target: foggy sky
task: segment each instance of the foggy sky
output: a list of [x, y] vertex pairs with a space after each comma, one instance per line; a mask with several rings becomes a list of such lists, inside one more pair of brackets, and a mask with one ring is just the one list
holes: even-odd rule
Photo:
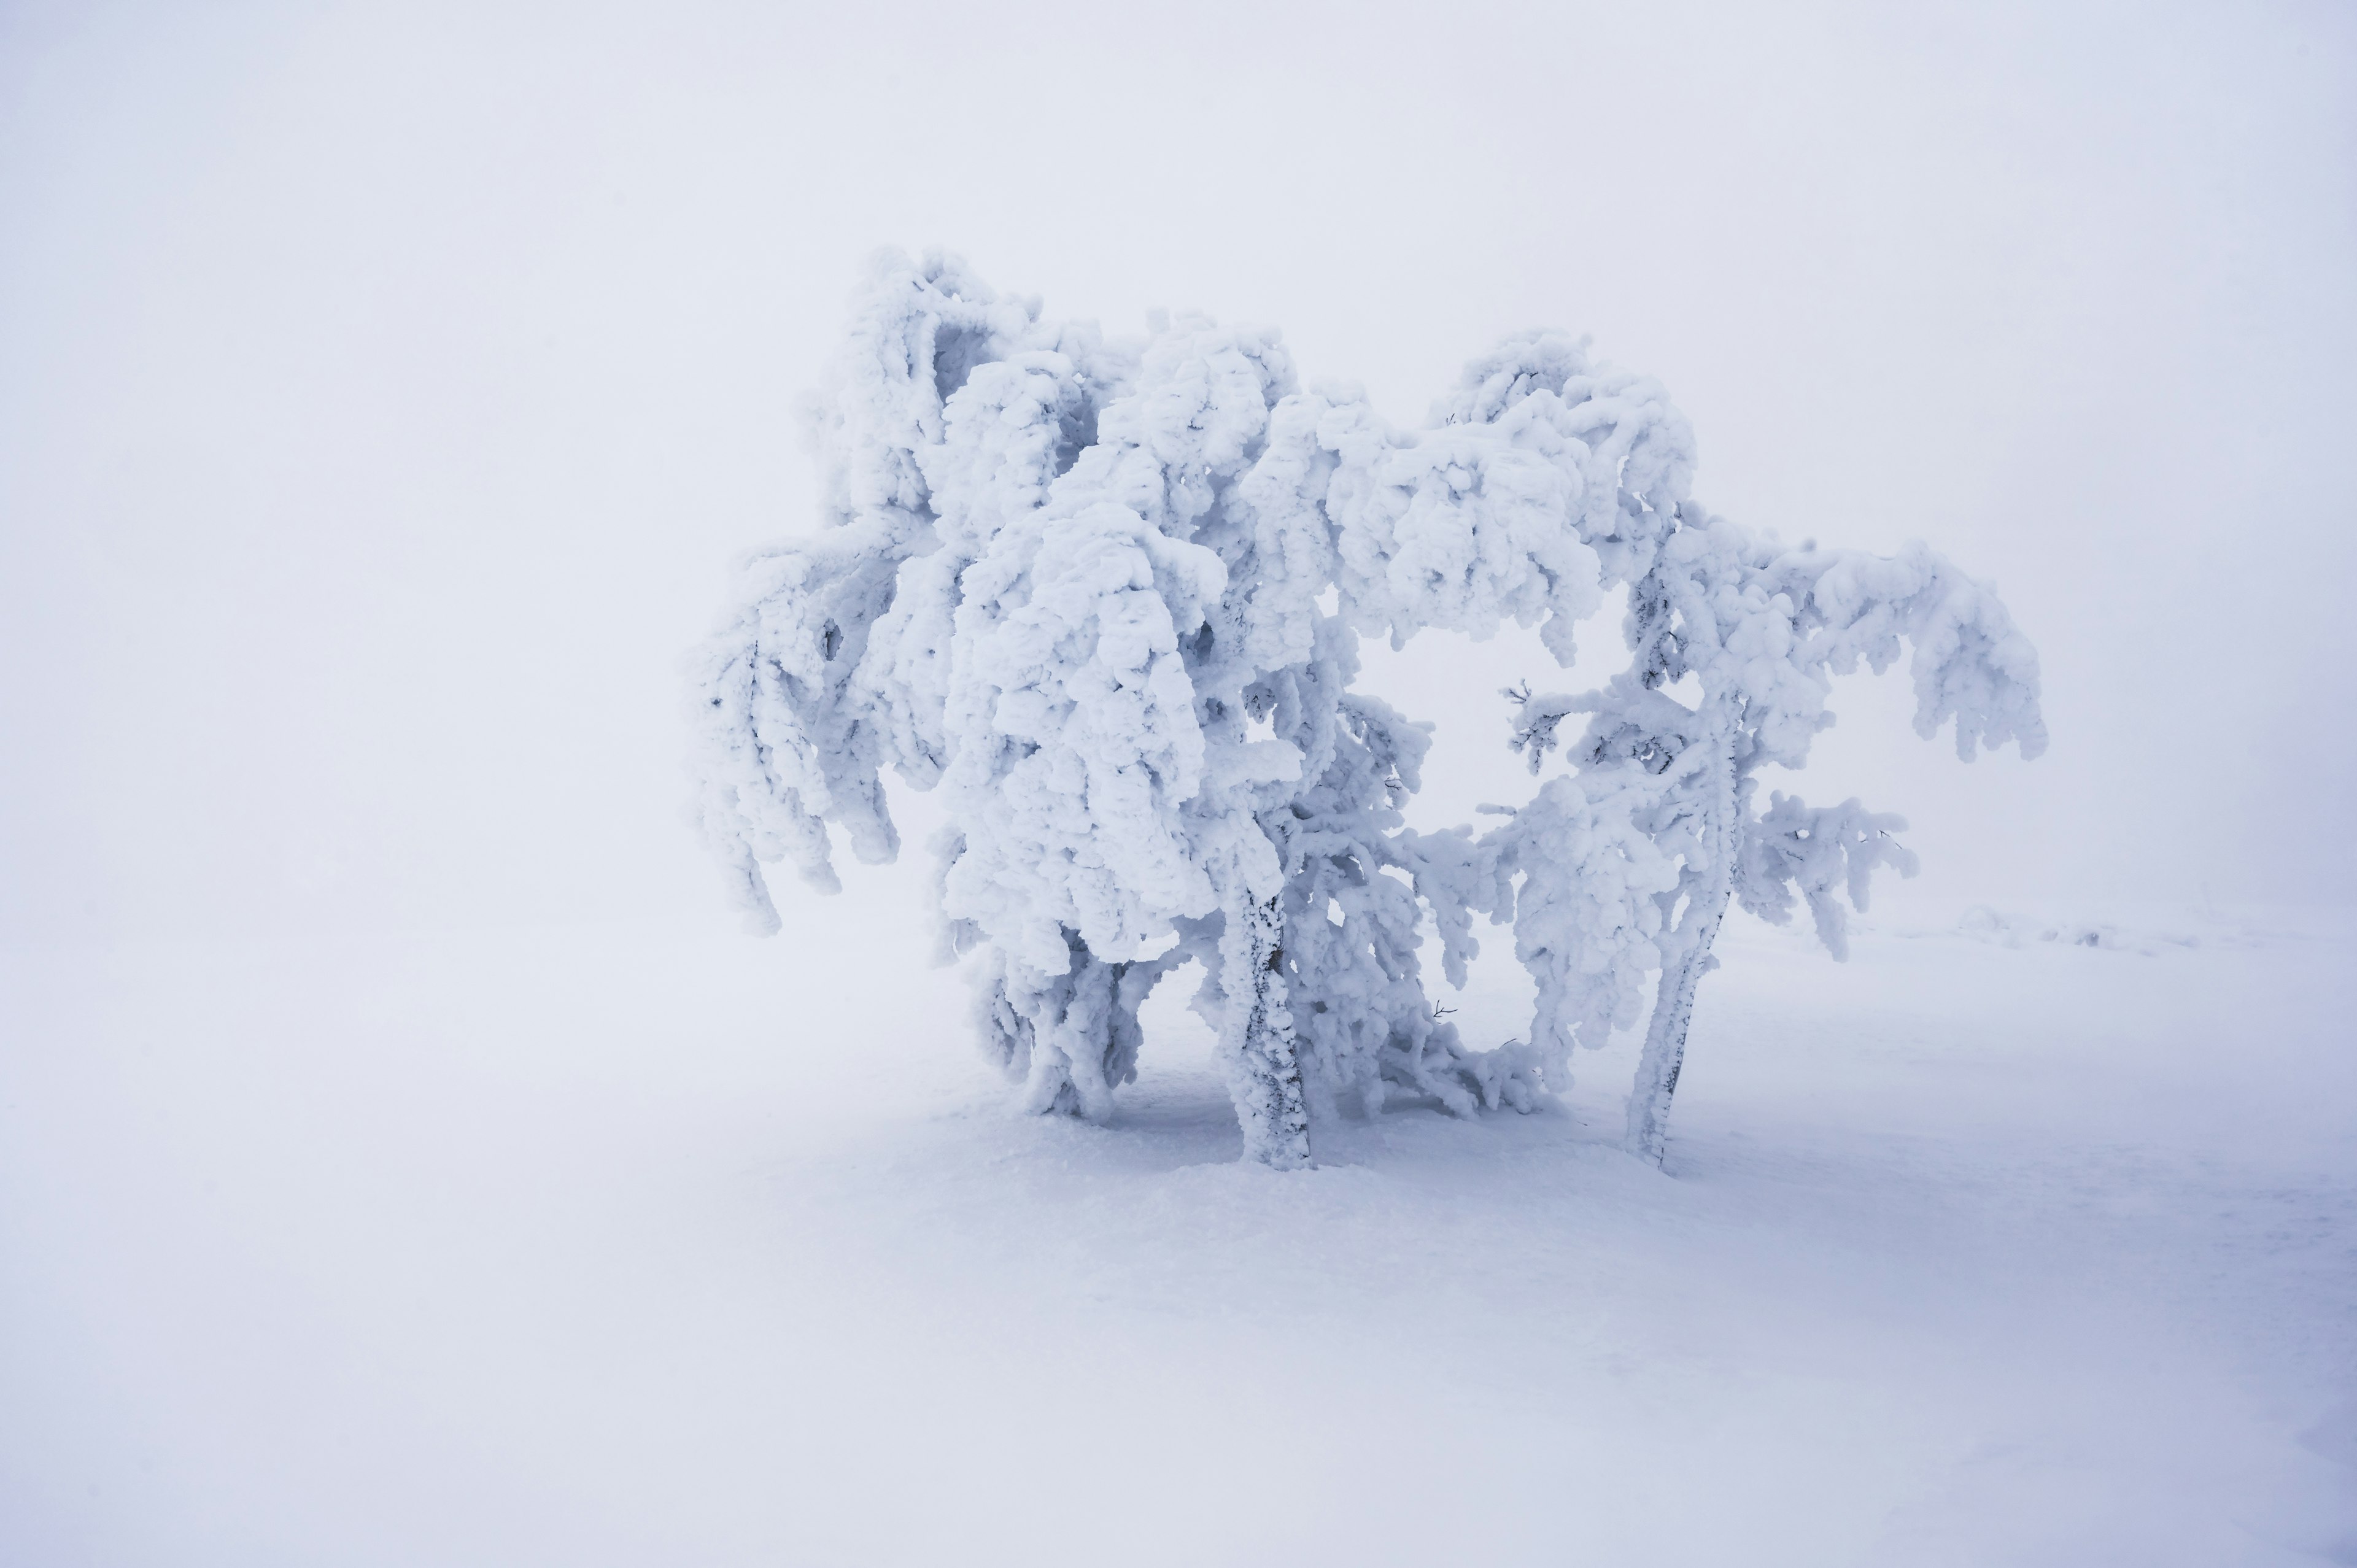
[[[679, 658], [721, 609], [732, 555], [812, 524], [813, 475], [795, 423], [868, 250], [946, 244], [1002, 288], [1130, 332], [1157, 306], [1280, 327], [1307, 381], [1357, 381], [1408, 424], [1497, 336], [1538, 324], [1591, 333], [1603, 358], [1661, 377], [1698, 430], [1701, 499], [1749, 526], [1886, 550], [1917, 535], [1998, 585], [2044, 659], [2051, 752], [1971, 764], [1911, 735], [1904, 677], [1846, 682], [1803, 792], [1908, 813], [1929, 893], [2002, 901], [2344, 899], [2357, 866], [2352, 435], [2357, 387], [2357, 27], [2342, 7], [1665, 7], [166, 6], [0, 5], [0, 931], [16, 940], [590, 918], [725, 921], [718, 877], [683, 826]], [[1495, 686], [1551, 672], [1533, 637], [1472, 646], [1432, 633], [1371, 676], [1442, 732], [1426, 826], [1526, 792]], [[1598, 671], [1620, 653], [1610, 615], [1583, 636]]]

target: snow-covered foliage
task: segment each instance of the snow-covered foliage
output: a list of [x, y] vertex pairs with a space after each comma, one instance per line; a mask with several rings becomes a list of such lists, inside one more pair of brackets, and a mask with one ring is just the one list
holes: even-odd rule
[[[1960, 756], [2011, 740], [2040, 749], [2036, 657], [1989, 590], [1921, 546], [1890, 557], [1778, 546], [1694, 506], [1692, 432], [1655, 381], [1592, 362], [1579, 339], [1531, 332], [1473, 362], [1423, 430], [1394, 429], [1352, 391], [1302, 390], [1276, 334], [1181, 316], [1125, 342], [996, 295], [951, 258], [875, 262], [813, 423], [826, 478], [821, 529], [745, 564], [738, 612], [698, 656], [695, 704], [703, 832], [728, 867], [755, 929], [777, 927], [762, 865], [784, 859], [820, 889], [836, 887], [829, 824], [867, 862], [897, 854], [880, 770], [944, 796], [952, 828], [936, 844], [944, 952], [979, 949], [979, 1031], [1034, 1107], [1102, 1118], [1137, 1059], [1137, 1007], [1160, 977], [1197, 959], [1251, 1155], [1276, 1166], [1307, 1164], [1315, 1120], [1375, 1112], [1394, 1094], [1426, 1097], [1457, 1112], [1531, 1104], [1566, 1079], [1572, 1050], [1652, 1016], [1631, 1124], [1635, 1146], [1656, 1154], [1694, 993], [1727, 900], [1781, 920], [1799, 894], [1836, 957], [1845, 944], [1839, 893], [1861, 908], [1877, 865], [1913, 871], [1892, 817], [1776, 796], [1764, 814], [1750, 807], [1759, 767], [1803, 765], [1835, 675], [1911, 654], [1922, 734], [1953, 722]], [[1431, 731], [1352, 688], [1361, 633], [1405, 644], [1427, 628], [1488, 636], [1511, 618], [1569, 666], [1577, 626], [1625, 586], [1632, 665], [1598, 692], [1522, 699], [1512, 743], [1538, 772], [1571, 715], [1586, 716], [1566, 773], [1489, 832], [1415, 832], [1405, 822]], [[1421, 933], [1437, 932], [1445, 976], [1462, 984], [1477, 914], [1511, 925], [1539, 995], [1530, 1039], [1476, 1051], [1434, 1005], [1422, 981]]]

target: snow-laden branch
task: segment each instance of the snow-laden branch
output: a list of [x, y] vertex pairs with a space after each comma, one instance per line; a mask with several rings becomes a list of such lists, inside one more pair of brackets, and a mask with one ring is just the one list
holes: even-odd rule
[[1770, 809], [1745, 826], [1736, 892], [1738, 903], [1748, 911], [1778, 925], [1789, 920], [1795, 889], [1808, 904], [1820, 939], [1835, 960], [1847, 958], [1846, 915], [1834, 896], [1843, 894], [1859, 913], [1868, 908], [1871, 873], [1887, 865], [1904, 876], [1915, 875], [1919, 861], [1893, 835], [1907, 829], [1906, 820], [1894, 814], [1869, 812], [1854, 798], [1834, 808], [1809, 808], [1798, 798], [1774, 792]]

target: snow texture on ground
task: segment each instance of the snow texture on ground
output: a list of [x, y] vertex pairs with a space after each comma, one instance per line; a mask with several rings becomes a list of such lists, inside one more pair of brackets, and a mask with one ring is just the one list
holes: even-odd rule
[[[1665, 1173], [1614, 1148], [1631, 1052], [1598, 1053], [1562, 1112], [1462, 1122], [1415, 1107], [1324, 1135], [1319, 1170], [1286, 1176], [1238, 1165], [1234, 1119], [1174, 983], [1151, 1004], [1145, 1071], [1110, 1128], [1015, 1116], [967, 1044], [958, 979], [877, 962], [906, 943], [907, 905], [854, 894], [796, 903], [777, 945], [606, 929], [508, 930], [333, 942], [14, 950], [0, 979], [0, 1562], [28, 1564], [1261, 1563], [2246, 1564], [2357, 1562], [2357, 1085], [2349, 922], [1987, 918], [1866, 926], [1841, 968], [1794, 932], [1733, 927], [1702, 1000]], [[1519, 1027], [1512, 962], [1480, 972], [1459, 1016], [1475, 1040]]]

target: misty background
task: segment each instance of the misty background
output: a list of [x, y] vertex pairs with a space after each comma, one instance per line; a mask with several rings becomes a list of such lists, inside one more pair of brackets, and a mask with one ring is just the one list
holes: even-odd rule
[[[1396, 423], [1416, 424], [1467, 360], [1511, 329], [1559, 324], [1665, 384], [1698, 430], [1702, 500], [1751, 526], [1885, 550], [1917, 535], [1998, 585], [2043, 657], [2052, 751], [2031, 766], [1915, 739], [1904, 675], [1846, 682], [1803, 791], [1906, 812], [1925, 866], [1913, 895], [1945, 901], [2342, 901], [2357, 867], [2350, 416], [2357, 400], [2357, 14], [2335, 5], [1906, 7], [1351, 6], [1023, 7], [128, 5], [0, 5], [0, 938], [41, 941], [620, 919], [729, 927], [717, 875], [683, 824], [680, 658], [724, 607], [732, 556], [812, 525], [814, 480], [796, 421], [868, 250], [945, 244], [1003, 289], [1125, 333], [1158, 306], [1281, 327], [1305, 381], [1359, 381]], [[1531, 789], [1504, 747], [1506, 679], [1561, 684], [1533, 637], [1479, 646], [1429, 633], [1369, 682], [1442, 729], [1423, 826]], [[1617, 613], [1585, 629], [1593, 673], [1619, 662]]]

